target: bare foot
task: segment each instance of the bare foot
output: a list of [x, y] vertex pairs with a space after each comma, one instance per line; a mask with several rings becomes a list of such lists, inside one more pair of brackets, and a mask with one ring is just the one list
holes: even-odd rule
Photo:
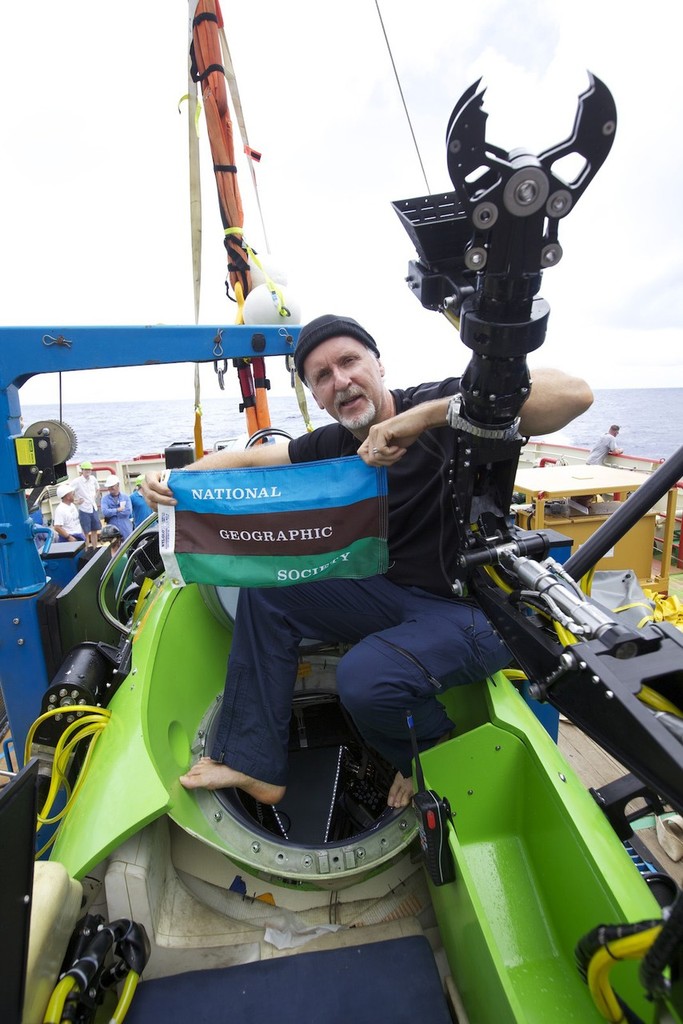
[[[398, 770], [388, 794], [387, 803], [389, 807], [400, 808], [407, 806], [415, 794], [412, 778], [405, 778]], [[448, 741], [453, 735], [453, 730], [445, 733], [437, 740], [435, 745]]]
[[387, 800], [388, 806], [394, 808], [402, 808], [409, 805], [414, 794], [414, 790], [413, 783], [411, 778], [406, 778], [399, 772], [397, 772], [389, 792]]
[[285, 787], [275, 785], [260, 781], [235, 770], [220, 762], [216, 762], [209, 757], [203, 757], [178, 779], [185, 789], [193, 789], [202, 788], [212, 790], [227, 788], [238, 788], [244, 791], [261, 803], [275, 804], [281, 800], [285, 793]]

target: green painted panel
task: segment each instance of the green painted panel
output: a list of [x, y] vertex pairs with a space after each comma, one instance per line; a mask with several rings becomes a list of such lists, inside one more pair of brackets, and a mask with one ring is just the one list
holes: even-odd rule
[[167, 584], [150, 595], [135, 629], [132, 670], [110, 701], [111, 718], [98, 743], [85, 778], [72, 809], [58, 835], [51, 857], [62, 862], [73, 877], [79, 878], [135, 832], [177, 803], [185, 807], [191, 822], [196, 816], [196, 802], [181, 788], [178, 778], [191, 764], [190, 742], [208, 706], [222, 690], [231, 634], [207, 611], [195, 586], [176, 590]]
[[[489, 721], [478, 725], [470, 714], [470, 730], [424, 753], [423, 762], [427, 785], [448, 798], [455, 817], [450, 843], [456, 860], [456, 882], [431, 891], [451, 966], [471, 1020], [500, 1020], [544, 1024], [551, 1019], [580, 1024], [602, 1020], [574, 964], [574, 947], [581, 937], [598, 924], [659, 917], [659, 909], [648, 888], [599, 808], [567, 765], [554, 743], [518, 694], [501, 674], [482, 686], [472, 704], [487, 700]], [[645, 1021], [653, 1020], [653, 1009], [642, 999], [635, 963], [617, 966], [611, 979]], [[457, 705], [467, 699], [465, 693], [455, 693], [450, 711], [458, 722]]]

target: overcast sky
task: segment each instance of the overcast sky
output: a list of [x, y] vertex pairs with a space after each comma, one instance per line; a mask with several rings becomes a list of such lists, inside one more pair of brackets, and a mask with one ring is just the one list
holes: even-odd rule
[[[380, 6], [431, 192], [450, 191], [444, 140], [449, 114], [465, 88], [482, 75], [487, 88], [488, 140], [506, 149], [524, 146], [538, 154], [571, 133], [578, 96], [588, 85], [587, 68], [604, 80], [615, 97], [619, 117], [616, 139], [608, 160], [559, 231], [565, 259], [545, 274], [541, 293], [552, 305], [547, 341], [529, 362], [574, 370], [596, 387], [683, 387], [683, 276], [680, 48], [677, 0], [652, 0], [645, 9], [594, 0], [566, 4], [529, 0], [490, 0], [478, 4], [444, 0], [381, 0]], [[186, 112], [177, 108], [187, 88], [187, 4], [178, 0], [118, 0], [116, 4], [36, 0], [3, 6], [3, 157], [0, 166], [0, 271], [3, 325], [192, 323], [194, 319], [190, 246]], [[439, 314], [424, 310], [403, 282], [414, 251], [390, 201], [424, 194], [427, 189], [400, 99], [374, 0], [321, 4], [300, 0], [224, 3], [222, 7], [251, 143], [264, 154], [256, 170], [270, 252], [287, 274], [305, 320], [328, 311], [355, 316], [376, 336], [392, 387], [461, 372], [469, 357], [456, 332]], [[70, 374], [63, 382], [64, 402], [193, 396], [193, 367]], [[226, 264], [205, 129], [202, 121], [204, 233], [201, 323], [231, 324], [235, 310], [224, 295]], [[239, 177], [246, 210], [245, 237], [261, 254], [266, 248], [248, 172], [241, 164]], [[23, 405], [58, 400], [55, 377], [39, 377], [22, 388]], [[202, 395], [218, 395], [214, 372], [202, 370]], [[268, 368], [277, 390], [286, 390], [285, 375]]]

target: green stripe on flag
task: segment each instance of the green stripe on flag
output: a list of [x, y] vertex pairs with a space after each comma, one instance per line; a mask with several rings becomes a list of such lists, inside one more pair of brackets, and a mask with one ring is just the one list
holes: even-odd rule
[[224, 556], [176, 552], [177, 564], [185, 583], [198, 582], [220, 586], [225, 585], [253, 587], [268, 587], [292, 585], [318, 580], [338, 578], [362, 578], [386, 572], [388, 564], [388, 551], [386, 541], [374, 537], [366, 537], [354, 542], [343, 549], [322, 555], [271, 556]]

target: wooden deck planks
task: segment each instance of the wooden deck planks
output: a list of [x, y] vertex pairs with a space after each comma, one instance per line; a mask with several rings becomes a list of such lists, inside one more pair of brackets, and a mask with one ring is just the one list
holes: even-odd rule
[[[560, 722], [558, 746], [568, 763], [586, 787], [597, 789], [627, 773], [626, 769], [614, 758], [600, 747], [577, 727], [562, 718]], [[661, 847], [657, 839], [655, 827], [637, 830], [636, 838], [649, 855], [645, 858], [652, 863], [655, 868], [663, 870], [671, 876], [679, 886], [683, 886], [683, 861], [677, 862], [670, 859]]]

